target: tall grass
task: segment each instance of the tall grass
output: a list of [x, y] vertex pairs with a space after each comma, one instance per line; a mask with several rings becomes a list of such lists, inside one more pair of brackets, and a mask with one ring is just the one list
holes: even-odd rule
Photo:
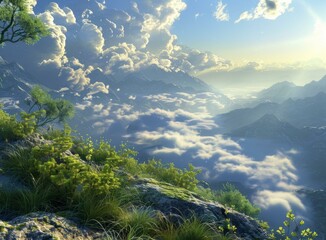
[[0, 163], [1, 167], [5, 173], [14, 177], [24, 184], [31, 185], [34, 183], [31, 181], [39, 175], [37, 170], [37, 164], [36, 160], [32, 156], [31, 149], [24, 146], [18, 145], [10, 145], [3, 151], [4, 155], [1, 160], [0, 158]]

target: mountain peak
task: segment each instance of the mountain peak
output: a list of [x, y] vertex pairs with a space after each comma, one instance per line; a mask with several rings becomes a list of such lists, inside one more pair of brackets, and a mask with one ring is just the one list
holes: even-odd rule
[[257, 122], [269, 124], [281, 123], [281, 121], [273, 114], [265, 114], [264, 116], [257, 120]]

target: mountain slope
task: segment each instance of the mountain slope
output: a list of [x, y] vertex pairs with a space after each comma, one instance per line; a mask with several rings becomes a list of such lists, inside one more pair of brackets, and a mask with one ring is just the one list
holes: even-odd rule
[[233, 137], [249, 138], [262, 139], [269, 139], [282, 141], [291, 143], [296, 142], [302, 142], [305, 138], [306, 134], [294, 127], [289, 123], [280, 121], [275, 115], [271, 114], [266, 114], [261, 118], [256, 121], [255, 122], [241, 128], [232, 131], [229, 135]]
[[242, 109], [234, 110], [228, 113], [216, 116], [215, 119], [216, 123], [220, 125], [224, 132], [229, 132], [253, 123], [267, 114], [272, 114], [282, 121], [288, 122], [295, 127], [300, 128], [307, 127], [322, 127], [326, 125], [326, 93], [321, 92], [315, 96], [297, 100], [289, 99], [281, 104], [275, 103], [262, 103], [253, 108], [246, 108]]
[[326, 93], [326, 75], [318, 81], [313, 81], [303, 86], [297, 86], [293, 83], [287, 81], [278, 83], [273, 85], [269, 88], [265, 89], [255, 95], [257, 97], [256, 101], [270, 101], [280, 103], [290, 98], [295, 99], [301, 99], [314, 96], [321, 92]]
[[189, 74], [180, 71], [178, 72], [173, 71], [169, 72], [164, 70], [160, 68], [155, 65], [151, 65], [151, 66], [130, 74], [123, 79], [126, 81], [133, 79], [136, 79], [149, 82], [152, 81], [164, 83], [170, 85], [170, 84], [177, 87], [191, 92], [195, 92], [212, 91], [212, 89], [206, 83], [199, 79], [191, 76]]

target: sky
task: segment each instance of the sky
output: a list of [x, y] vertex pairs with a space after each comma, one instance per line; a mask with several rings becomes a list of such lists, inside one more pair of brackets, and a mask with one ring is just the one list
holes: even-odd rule
[[[322, 78], [326, 73], [326, 2], [321, 0], [248, 0], [244, 1], [226, 0], [99, 0], [81, 0], [77, 2], [73, 0], [41, 1], [29, 0], [33, 10], [51, 29], [51, 35], [33, 46], [27, 46], [23, 44], [8, 45], [0, 50], [1, 55], [11, 61], [17, 61], [24, 67], [37, 71], [40, 77], [51, 77], [56, 83], [68, 81], [71, 87], [81, 90], [87, 88], [106, 89], [105, 83], [92, 83], [88, 76], [95, 69], [99, 69], [107, 75], [114, 75], [138, 71], [150, 65], [154, 64], [167, 71], [184, 71], [207, 82], [220, 91], [229, 95], [237, 95], [262, 89], [281, 81], [292, 81], [299, 85]], [[24, 53], [24, 58], [19, 57]]]

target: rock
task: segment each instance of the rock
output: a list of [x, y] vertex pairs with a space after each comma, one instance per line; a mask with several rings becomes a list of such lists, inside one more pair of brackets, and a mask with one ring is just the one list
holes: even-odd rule
[[165, 183], [158, 182], [152, 179], [140, 179], [142, 180], [137, 180], [134, 186], [142, 196], [144, 201], [155, 210], [161, 211], [165, 215], [171, 217], [172, 221], [176, 221], [180, 220], [180, 215], [184, 218], [188, 218], [194, 215], [205, 222], [221, 226], [225, 223], [226, 219], [230, 219], [231, 224], [237, 227], [236, 235], [241, 239], [246, 240], [256, 240], [267, 239], [267, 234], [260, 226], [257, 221], [245, 215], [230, 209], [216, 202], [206, 201], [196, 194], [190, 191]]
[[78, 240], [97, 239], [101, 239], [101, 234], [79, 226], [75, 223], [62, 217], [56, 215], [51, 213], [47, 213], [37, 212], [38, 213], [33, 213], [23, 216], [18, 217], [7, 223], [0, 221], [0, 239], [9, 240], [46, 240], [73, 239]]

